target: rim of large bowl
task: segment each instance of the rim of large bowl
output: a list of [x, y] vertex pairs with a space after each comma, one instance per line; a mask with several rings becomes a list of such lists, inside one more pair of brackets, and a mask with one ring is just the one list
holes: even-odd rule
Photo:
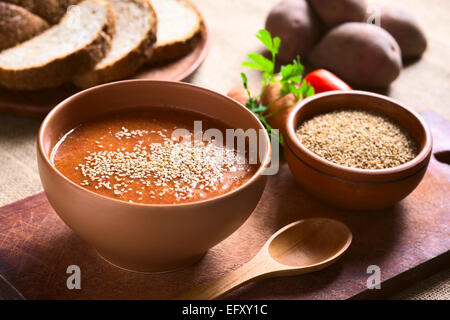
[[[287, 143], [291, 142], [295, 148], [288, 146], [295, 155], [299, 157], [298, 152], [302, 152], [325, 167], [331, 168], [346, 174], [354, 175], [358, 175], [362, 177], [374, 177], [387, 176], [408, 170], [417, 166], [425, 160], [431, 152], [432, 146], [432, 137], [427, 125], [418, 113], [399, 102], [389, 97], [370, 92], [355, 90], [342, 90], [340, 91], [331, 91], [317, 94], [298, 103], [290, 113], [287, 120], [287, 126], [286, 131], [288, 136]], [[333, 95], [352, 95], [365, 96], [390, 102], [393, 105], [404, 110], [414, 117], [421, 126], [425, 136], [425, 142], [419, 153], [411, 160], [399, 166], [383, 169], [364, 169], [348, 167], [334, 163], [319, 156], [304, 146], [295, 135], [296, 115], [303, 107], [316, 100], [326, 98]], [[335, 173], [327, 173], [335, 176]]]
[[[214, 91], [199, 86], [184, 82], [164, 80], [138, 80], [125, 80], [108, 83], [86, 89], [71, 96], [59, 103], [47, 114], [40, 127], [38, 134], [38, 149], [47, 166], [62, 179], [79, 190], [87, 193], [92, 196], [125, 205], [141, 207], [176, 207], [195, 206], [223, 199], [230, 197], [239, 192], [246, 189], [256, 181], [260, 177], [263, 170], [269, 165], [271, 158], [271, 146], [269, 136], [258, 118], [249, 110], [233, 99], [227, 96]], [[155, 204], [128, 202], [124, 200], [116, 199], [93, 192], [80, 186], [65, 176], [58, 170], [57, 170], [47, 154], [44, 150], [44, 145], [43, 141], [45, 132], [52, 118], [64, 108], [67, 104], [83, 95], [89, 94], [102, 88], [112, 86], [117, 86], [128, 85], [132, 83], [137, 84], [165, 84], [175, 86], [183, 86], [190, 87], [197, 90], [205, 92], [229, 101], [237, 105], [245, 111], [256, 122], [260, 129], [263, 129], [266, 148], [266, 152], [263, 160], [261, 160], [258, 170], [253, 174], [251, 178], [237, 188], [218, 196], [192, 202], [167, 204]]]

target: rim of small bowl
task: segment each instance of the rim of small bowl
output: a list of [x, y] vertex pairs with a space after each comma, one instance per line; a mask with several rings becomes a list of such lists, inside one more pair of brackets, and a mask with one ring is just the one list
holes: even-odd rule
[[[176, 207], [195, 206], [223, 199], [231, 196], [241, 191], [246, 189], [260, 177], [263, 170], [270, 164], [271, 156], [271, 148], [269, 136], [259, 120], [252, 112], [239, 103], [227, 96], [214, 91], [199, 86], [184, 82], [179, 81], [159, 80], [149, 80], [133, 79], [131, 80], [125, 80], [107, 83], [83, 90], [67, 98], [55, 106], [47, 115], [44, 119], [40, 127], [38, 134], [38, 150], [45, 162], [51, 169], [54, 173], [65, 181], [78, 189], [91, 195], [109, 201], [117, 202], [118, 204], [142, 207]], [[218, 196], [192, 202], [165, 204], [154, 204], [130, 202], [117, 199], [96, 193], [81, 186], [71, 180], [65, 176], [58, 170], [55, 167], [44, 150], [44, 134], [52, 118], [71, 102], [76, 99], [84, 95], [90, 94], [105, 87], [112, 86], [120, 86], [132, 84], [132, 83], [149, 84], [164, 84], [178, 86], [184, 86], [210, 94], [229, 101], [243, 109], [249, 116], [255, 120], [259, 127], [259, 129], [263, 129], [266, 146], [266, 152], [263, 160], [260, 160], [260, 164], [257, 171], [253, 174], [251, 178], [237, 188]]]
[[[427, 125], [418, 113], [399, 102], [389, 97], [383, 95], [365, 91], [355, 90], [342, 90], [338, 91], [332, 91], [320, 93], [299, 102], [290, 113], [287, 120], [287, 126], [286, 130], [289, 142], [294, 145], [295, 149], [288, 145], [287, 147], [298, 157], [297, 151], [305, 154], [325, 167], [333, 169], [345, 174], [358, 175], [361, 177], [372, 177], [389, 176], [393, 174], [402, 172], [413, 168], [421, 164], [429, 155], [432, 149], [432, 137]], [[425, 136], [425, 142], [419, 153], [411, 160], [399, 166], [383, 169], [362, 169], [349, 167], [334, 163], [319, 156], [304, 146], [298, 139], [295, 134], [296, 118], [297, 113], [304, 107], [316, 100], [326, 98], [333, 95], [347, 95], [364, 96], [387, 101], [397, 108], [400, 108], [412, 115], [421, 126]], [[335, 173], [325, 172], [339, 178]], [[320, 171], [325, 171], [320, 169], [312, 165], [313, 168]], [[346, 177], [343, 179], [352, 180]]]

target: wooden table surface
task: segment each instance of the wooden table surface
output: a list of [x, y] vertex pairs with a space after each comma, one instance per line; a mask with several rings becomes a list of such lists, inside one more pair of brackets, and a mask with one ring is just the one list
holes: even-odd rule
[[[231, 0], [225, 1], [191, 0], [199, 7], [210, 27], [212, 39], [210, 54], [202, 66], [188, 81], [223, 93], [240, 81], [239, 72], [244, 70], [240, 65], [250, 51], [257, 51], [261, 48], [254, 36], [259, 28], [263, 27], [266, 14], [278, 0]], [[400, 76], [386, 93], [418, 111], [432, 109], [450, 120], [450, 68], [448, 54], [450, 50], [450, 1], [446, 0], [425, 1], [421, 0], [397, 0], [395, 3], [406, 8], [416, 15], [424, 29], [428, 39], [428, 49], [422, 59], [405, 67]], [[32, 119], [25, 119], [7, 115], [0, 115], [0, 206], [38, 192], [42, 190], [37, 172], [35, 146], [36, 135], [41, 121]], [[450, 271], [439, 277], [436, 287], [447, 288], [450, 283], [449, 279]], [[252, 83], [257, 84], [259, 79], [255, 73], [248, 72]], [[370, 3], [390, 2], [386, 0], [377, 0]], [[430, 286], [428, 285], [422, 296], [426, 296]], [[421, 296], [420, 288], [416, 295]]]

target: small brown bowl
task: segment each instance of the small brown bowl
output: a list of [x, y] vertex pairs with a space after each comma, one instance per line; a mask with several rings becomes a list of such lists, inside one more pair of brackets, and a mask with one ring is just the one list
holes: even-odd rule
[[[374, 210], [388, 207], [403, 199], [414, 190], [424, 176], [430, 158], [432, 147], [432, 137], [426, 124], [417, 113], [390, 98], [377, 94], [361, 91], [334, 91], [316, 95], [301, 102], [290, 112], [286, 122], [285, 153], [287, 161], [292, 172], [299, 184], [308, 192], [323, 201], [339, 208], [355, 210]], [[387, 116], [395, 121], [407, 130], [418, 146], [420, 152], [414, 159], [402, 165], [393, 168], [376, 170], [355, 169], [333, 163], [320, 157], [301, 144], [296, 136], [296, 131], [301, 123], [317, 115], [335, 110], [353, 108], [377, 112]]]
[[160, 205], [131, 203], [99, 195], [82, 187], [68, 179], [55, 168], [50, 159], [52, 149], [62, 136], [77, 125], [89, 119], [100, 116], [108, 112], [139, 106], [160, 107], [174, 107], [199, 113], [220, 120], [230, 128], [265, 130], [259, 120], [243, 106], [229, 98], [209, 90], [185, 83], [177, 82], [142, 80], [132, 80], [112, 83], [85, 90], [67, 99], [54, 108], [43, 121], [38, 137], [38, 165], [42, 184], [51, 205], [64, 222], [86, 241], [95, 247], [102, 257], [114, 264], [123, 268], [143, 272], [161, 272], [175, 269], [191, 264], [203, 256], [206, 251], [227, 237], [243, 224], [257, 205], [266, 184], [266, 176], [261, 174], [270, 161], [270, 145], [268, 135], [259, 135], [263, 140], [260, 146], [264, 147], [258, 169], [252, 178], [238, 188], [218, 197], [190, 203], [167, 205]]

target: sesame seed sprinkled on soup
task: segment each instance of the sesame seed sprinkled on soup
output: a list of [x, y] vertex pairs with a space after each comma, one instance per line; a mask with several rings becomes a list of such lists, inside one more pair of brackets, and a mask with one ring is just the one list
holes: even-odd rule
[[[227, 148], [211, 140], [194, 140], [194, 121], [202, 121], [202, 129], [215, 128], [225, 133], [226, 125], [203, 115], [171, 108], [145, 108], [126, 112], [120, 111], [82, 124], [70, 131], [56, 145], [52, 153], [52, 160], [56, 168], [69, 179], [87, 189], [99, 194], [124, 201], [151, 204], [171, 204], [193, 202], [216, 197], [236, 189], [250, 179], [259, 166], [242, 160], [236, 150]], [[178, 129], [184, 129], [189, 135], [180, 136], [173, 133]]]

